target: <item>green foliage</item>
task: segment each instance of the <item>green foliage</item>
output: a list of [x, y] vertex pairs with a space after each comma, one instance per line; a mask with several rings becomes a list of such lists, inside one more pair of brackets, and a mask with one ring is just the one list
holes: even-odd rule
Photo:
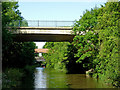
[[35, 67], [35, 65], [29, 66], [31, 65], [26, 65], [24, 68], [24, 70], [27, 76], [27, 74], [33, 74], [35, 70], [36, 65]]
[[97, 17], [99, 13], [98, 9], [96, 7], [93, 9], [91, 9], [91, 11], [86, 10], [86, 11], [79, 21], [76, 21], [76, 25], [75, 23], [73, 30], [74, 31], [76, 36], [74, 37], [73, 42], [74, 45], [77, 49], [77, 53], [73, 56], [76, 58], [78, 58], [76, 62], [78, 63], [82, 63], [84, 68], [91, 69], [89, 68], [94, 68], [95, 66], [94, 62], [95, 63], [93, 60], [95, 59], [98, 52], [98, 48], [97, 50], [98, 44], [98, 35], [96, 31], [95, 32], [94, 27], [97, 23]]
[[2, 54], [4, 57], [4, 52], [8, 52], [8, 49], [10, 45], [13, 41], [12, 39], [12, 35], [10, 33], [6, 28], [6, 27], [8, 24], [9, 23], [13, 21], [14, 20], [22, 20], [22, 18], [18, 9], [17, 10], [18, 6], [18, 3], [16, 2], [2, 2], [2, 45], [3, 43], [2, 48], [3, 54]]
[[18, 7], [18, 2], [2, 2], [2, 26], [4, 29], [7, 25], [9, 23], [15, 20], [22, 20], [23, 18], [21, 15], [21, 13], [18, 9], [19, 5]]
[[[120, 72], [119, 67], [120, 67], [118, 63], [119, 63], [118, 56], [119, 58], [119, 43], [118, 43], [120, 39], [119, 29], [120, 23], [119, 25], [120, 17], [120, 2], [108, 2], [104, 5], [106, 6], [100, 6], [102, 7], [98, 9], [96, 8], [90, 10], [92, 11], [86, 11], [79, 21], [76, 21], [76, 23], [74, 26], [73, 30], [76, 36], [75, 36], [73, 40], [74, 40], [73, 43], [77, 50], [77, 53], [73, 56], [76, 58], [78, 58], [76, 62], [81, 63], [82, 63], [84, 67], [88, 69], [93, 68], [94, 68], [94, 72], [93, 76], [98, 77], [103, 80], [103, 81], [119, 87], [120, 85]], [[85, 35], [81, 35], [81, 30], [84, 34]]]
[[99, 31], [99, 42], [100, 40], [99, 45], [100, 43], [99, 49], [99, 53], [98, 57], [99, 63], [97, 65], [98, 67], [96, 69], [98, 76], [106, 82], [111, 83], [116, 86], [120, 86], [119, 81], [120, 83], [120, 74], [118, 60], [119, 60], [118, 58], [119, 54], [118, 53], [119, 47], [119, 43], [118, 43], [120, 38], [119, 31], [119, 25], [120, 27], [119, 23], [120, 19], [119, 13], [120, 15], [120, 2], [109, 2], [105, 4], [105, 7], [100, 8], [101, 13], [98, 17], [97, 22], [98, 20], [98, 24], [96, 25], [96, 29], [100, 30]]
[[2, 87], [5, 88], [11, 88], [16, 87], [20, 85], [20, 82], [23, 76], [23, 74], [19, 69], [15, 69], [11, 68], [10, 69], [6, 69], [6, 70], [2, 75], [2, 79], [3, 83], [2, 81]]
[[31, 42], [15, 42], [13, 41], [13, 37], [9, 30], [5, 28], [8, 26], [18, 26], [19, 24], [23, 26], [28, 26], [27, 21], [23, 20], [23, 16], [22, 18], [20, 11], [18, 9], [19, 5], [18, 7], [18, 2], [2, 2], [2, 28], [3, 26], [2, 31], [3, 29], [2, 34], [2, 49], [3, 65], [3, 69], [5, 69], [7, 67], [11, 67], [22, 68], [26, 66], [27, 65], [31, 65], [33, 64], [35, 59], [34, 56], [35, 58], [34, 50], [36, 47], [35, 43]]
[[[24, 76], [23, 73], [25, 74], [25, 70], [28, 74], [28, 72], [33, 72], [33, 67], [29, 67], [34, 64], [35, 56], [34, 50], [36, 47], [35, 43], [31, 42], [16, 42], [13, 40], [13, 36], [10, 31], [5, 27], [10, 26], [19, 26], [19, 23], [21, 27], [22, 26], [26, 26], [28, 25], [26, 21], [25, 21], [21, 15], [20, 11], [18, 9], [18, 2], [2, 2], [2, 61], [3, 77], [2, 79], [3, 83], [3, 88], [19, 87], [17, 86], [19, 86], [21, 81], [20, 81], [23, 76]], [[20, 21], [20, 24], [19, 22], [17, 21]], [[15, 21], [17, 22], [14, 22]]]
[[98, 9], [97, 8], [96, 6], [93, 10], [92, 8], [91, 11], [86, 10], [86, 13], [85, 11], [82, 17], [81, 15], [81, 20], [80, 18], [78, 22], [77, 20], [74, 26], [73, 31], [74, 31], [76, 35], [80, 35], [81, 31], [92, 30], [93, 30], [93, 28], [97, 23], [97, 17], [99, 13]]
[[3, 61], [4, 59], [3, 63], [3, 67], [13, 67], [22, 68], [26, 66], [27, 65], [33, 65], [34, 63], [35, 57], [34, 59], [35, 56], [34, 51], [35, 47], [35, 43], [31, 42], [23, 42], [19, 43], [17, 42], [13, 42], [9, 47], [7, 50], [9, 50], [9, 52], [4, 52]]
[[16, 27], [24, 27], [28, 26], [28, 22], [25, 20], [15, 20], [7, 24], [7, 27], [13, 27], [11, 28]]
[[81, 65], [80, 64], [76, 64], [76, 62], [77, 58], [74, 58], [75, 53], [76, 55], [76, 51], [77, 49], [71, 44], [73, 43], [65, 42], [47, 42], [44, 46], [44, 48], [48, 48], [49, 49], [49, 53], [45, 54], [43, 54], [43, 56], [46, 61], [46, 67], [48, 68], [52, 68], [56, 70], [65, 72], [66, 73], [84, 73], [84, 71]]
[[46, 63], [48, 68], [53, 68], [57, 70], [64, 71], [65, 71], [65, 65], [64, 61], [65, 57], [65, 52], [66, 52], [68, 47], [66, 46], [70, 43], [66, 42], [47, 42], [44, 47], [44, 48], [48, 48], [49, 49], [49, 53], [47, 54], [43, 54], [44, 59], [45, 57]]

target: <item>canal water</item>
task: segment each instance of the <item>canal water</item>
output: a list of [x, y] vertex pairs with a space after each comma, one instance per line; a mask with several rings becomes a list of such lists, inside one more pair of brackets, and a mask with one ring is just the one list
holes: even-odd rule
[[33, 76], [32, 77], [30, 76], [31, 77], [28, 76], [24, 79], [26, 79], [23, 83], [24, 86], [22, 87], [29, 88], [35, 88], [31, 90], [38, 90], [38, 88], [73, 88], [71, 89], [78, 88], [113, 88], [110, 86], [106, 86], [108, 85], [104, 84], [98, 80], [95, 79], [85, 75], [86, 74], [67, 74], [53, 70], [50, 69], [48, 70], [41, 67], [36, 67], [36, 69]]
[[101, 82], [95, 79], [85, 75], [86, 74], [67, 74], [53, 70], [45, 70], [45, 69], [41, 67], [37, 67], [35, 73], [34, 84], [34, 88], [111, 88], [111, 86], [106, 86], [108, 85], [104, 84]]

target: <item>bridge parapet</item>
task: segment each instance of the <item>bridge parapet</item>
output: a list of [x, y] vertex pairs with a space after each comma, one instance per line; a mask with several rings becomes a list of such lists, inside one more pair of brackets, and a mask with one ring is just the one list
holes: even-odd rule
[[62, 21], [58, 20], [60, 21], [56, 20], [25, 20], [19, 21], [21, 20], [16, 20], [12, 22], [7, 25], [9, 27], [73, 27], [73, 26], [75, 22], [76, 21]]

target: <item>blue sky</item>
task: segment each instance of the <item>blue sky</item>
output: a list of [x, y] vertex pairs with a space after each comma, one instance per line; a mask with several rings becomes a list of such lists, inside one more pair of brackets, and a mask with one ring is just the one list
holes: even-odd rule
[[78, 20], [83, 13], [83, 11], [87, 10], [85, 9], [91, 10], [89, 9], [96, 7], [94, 6], [100, 7], [100, 4], [104, 4], [104, 2], [19, 2], [19, 9], [21, 12], [23, 17], [27, 20]]
[[[89, 2], [88, 0], [87, 1], [85, 0], [83, 0], [87, 2], [84, 2], [80, 1], [82, 2], [32, 2], [34, 1], [30, 2], [19, 2], [18, 5], [19, 3], [19, 8], [17, 8], [21, 11], [21, 15], [27, 20], [73, 20], [71, 21], [75, 20], [79, 20], [81, 15], [83, 15], [83, 11], [87, 10], [85, 9], [90, 10], [92, 8], [96, 7], [94, 6], [100, 7], [100, 4], [104, 5], [105, 1], [103, 2], [93, 2], [93, 0]], [[45, 43], [46, 42], [35, 42], [38, 47], [38, 48], [42, 48]], [[39, 54], [40, 56], [42, 55], [40, 54]]]

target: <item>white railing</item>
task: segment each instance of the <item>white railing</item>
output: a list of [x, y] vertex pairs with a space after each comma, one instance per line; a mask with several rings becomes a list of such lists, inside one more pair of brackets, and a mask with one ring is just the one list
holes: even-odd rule
[[76, 21], [65, 21], [51, 20], [25, 20], [19, 21], [21, 20], [14, 20], [16, 21], [12, 21], [12, 22], [7, 24], [7, 26], [12, 27], [73, 27], [73, 26], [75, 22]]

